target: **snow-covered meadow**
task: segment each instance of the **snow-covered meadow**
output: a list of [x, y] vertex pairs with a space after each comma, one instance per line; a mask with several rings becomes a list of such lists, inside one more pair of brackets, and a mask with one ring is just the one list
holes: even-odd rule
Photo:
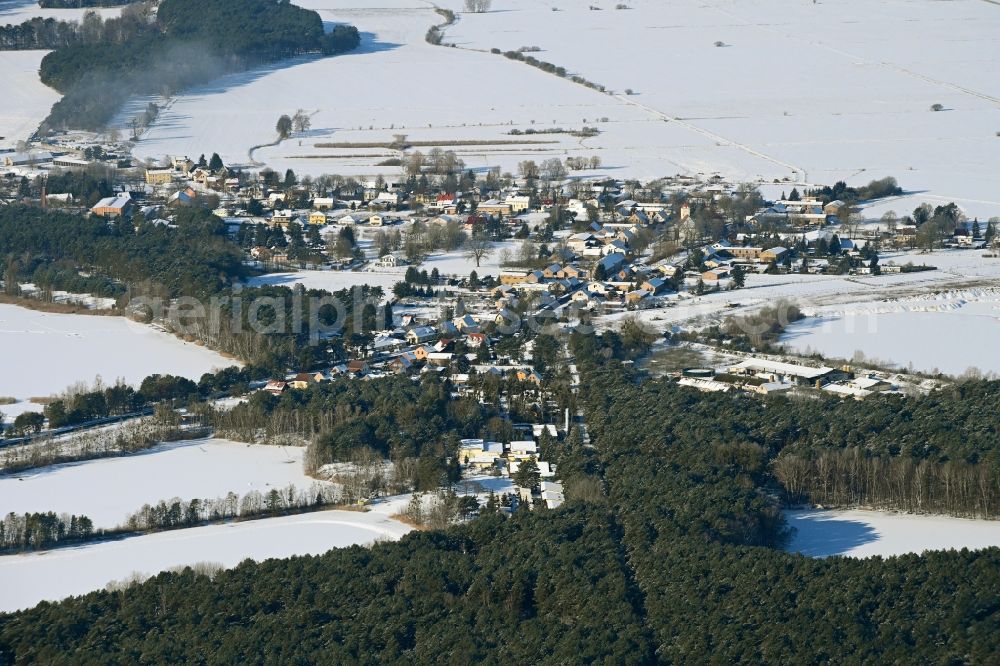
[[410, 531], [410, 527], [389, 518], [389, 512], [376, 509], [369, 512], [335, 510], [163, 532], [42, 552], [0, 556], [0, 611], [11, 611], [31, 607], [44, 600], [52, 601], [101, 589], [111, 582], [127, 579], [133, 572], [150, 575], [176, 567], [204, 562], [217, 563], [229, 568], [247, 559], [259, 561], [296, 555], [321, 554], [332, 548], [397, 539]]
[[[0, 51], [0, 115], [0, 149], [13, 149], [19, 141], [27, 140], [61, 95], [41, 83], [38, 74], [40, 64], [47, 51]], [[4, 18], [0, 15], [0, 24]]]
[[154, 504], [161, 500], [215, 499], [232, 492], [240, 496], [254, 490], [263, 493], [293, 484], [300, 490], [306, 490], [319, 482], [305, 475], [303, 468], [303, 449], [299, 447], [252, 445], [217, 439], [165, 443], [144, 451], [120, 457], [57, 465], [0, 477], [0, 514], [50, 511], [88, 516], [97, 528], [112, 528], [123, 524], [128, 516], [145, 504]]
[[180, 375], [197, 380], [202, 374], [237, 364], [213, 351], [181, 340], [160, 330], [120, 317], [46, 313], [9, 305], [0, 305], [0, 345], [5, 351], [0, 357], [0, 396], [15, 397], [22, 401], [31, 397], [44, 397], [58, 393], [79, 382], [92, 383], [99, 375], [108, 385], [119, 379], [134, 385], [153, 373]]
[[[890, 0], [876, 5], [858, 0], [835, 3], [711, 0], [633, 0], [626, 11], [589, 0], [496, 0], [492, 12], [464, 14], [443, 35], [455, 48], [433, 46], [423, 41], [427, 28], [444, 20], [420, 0], [299, 0], [330, 22], [352, 22], [364, 33], [361, 50], [340, 58], [301, 61], [228, 78], [179, 96], [137, 148], [141, 157], [217, 150], [229, 162], [248, 163], [250, 146], [273, 142], [275, 119], [300, 107], [313, 114], [313, 129], [275, 146], [256, 150], [252, 157], [277, 169], [293, 168], [297, 173], [396, 174], [399, 168], [375, 166], [397, 155], [392, 150], [348, 145], [390, 141], [395, 133], [430, 142], [483, 141], [481, 146], [453, 146], [470, 167], [498, 166], [512, 171], [522, 159], [599, 155], [604, 175], [649, 178], [679, 173], [720, 173], [733, 179], [769, 181], [785, 178], [823, 183], [844, 179], [854, 184], [892, 174], [909, 190], [920, 190], [931, 201], [955, 200], [971, 215], [989, 216], [1000, 211], [992, 179], [1000, 169], [997, 80], [988, 74], [1000, 66], [1000, 55], [991, 45], [1000, 21], [1000, 7], [977, 0]], [[607, 87], [613, 94], [600, 93], [488, 52], [538, 46], [536, 56]], [[510, 140], [510, 129], [578, 128], [598, 126], [600, 135], [582, 140], [566, 134], [530, 136], [551, 144], [489, 145], [489, 141]], [[461, 10], [461, 0], [447, 0], [441, 5]]]
[[968, 548], [973, 549], [1000, 546], [1000, 521], [962, 519], [942, 516], [914, 515], [862, 510], [806, 510], [785, 512], [788, 523], [795, 531], [786, 550], [814, 557], [841, 555], [854, 557], [889, 556], [935, 550]]
[[[640, 150], [628, 150], [629, 173], [646, 177], [664, 173], [669, 159], [692, 171], [720, 170], [734, 177], [781, 178], [791, 171], [810, 182], [828, 183], [842, 178], [853, 184], [888, 175], [896, 176], [904, 188], [959, 203], [970, 215], [988, 216], [1000, 213], [1000, 200], [992, 183], [1000, 169], [1000, 82], [994, 74], [1000, 66], [1000, 51], [993, 46], [1000, 21], [1000, 6], [979, 0], [905, 0], [790, 3], [771, 0], [631, 0], [627, 10], [615, 11], [616, 3], [587, 0], [496, 0], [492, 13], [463, 15], [444, 37], [464, 48], [510, 50], [532, 45], [542, 49], [533, 56], [568, 68], [619, 93], [632, 88], [635, 95], [619, 95], [616, 100], [713, 140], [707, 149], [694, 144], [685, 150], [671, 150], [653, 134]], [[742, 170], [725, 157], [726, 149], [760, 157]], [[461, 0], [448, 0], [446, 5], [459, 10]], [[933, 104], [942, 104], [944, 111], [930, 111]], [[652, 153], [650, 161], [632, 158]], [[609, 156], [604, 163], [619, 163]]]
[[[227, 162], [247, 163], [249, 147], [274, 141], [276, 117], [300, 107], [312, 114], [312, 130], [275, 146], [255, 150], [252, 158], [280, 170], [291, 168], [300, 174], [399, 174], [399, 167], [375, 167], [380, 162], [399, 155], [392, 151], [350, 144], [391, 141], [394, 134], [406, 134], [410, 140], [436, 142], [442, 149], [454, 149], [470, 168], [498, 166], [513, 172], [519, 160], [601, 155], [604, 165], [598, 172], [605, 175], [670, 174], [687, 171], [713, 171], [729, 168], [740, 173], [766, 174], [775, 165], [751, 152], [718, 143], [715, 138], [674, 123], [665, 123], [660, 115], [488, 52], [429, 45], [424, 38], [428, 28], [443, 21], [428, 2], [417, 0], [300, 0], [299, 5], [317, 10], [327, 22], [352, 22], [362, 33], [362, 47], [354, 53], [330, 59], [308, 59], [221, 80], [178, 97], [136, 148], [138, 156], [159, 159], [165, 154], [218, 151]], [[598, 127], [602, 133], [597, 138], [580, 138], [565, 133], [515, 137], [510, 130], [558, 128], [578, 131], [585, 126]], [[483, 141], [481, 145], [451, 145], [470, 141]], [[348, 144], [340, 147], [323, 147], [323, 143]], [[228, 111], [234, 107], [242, 110], [236, 117]], [[781, 166], [782, 176], [792, 172]]]

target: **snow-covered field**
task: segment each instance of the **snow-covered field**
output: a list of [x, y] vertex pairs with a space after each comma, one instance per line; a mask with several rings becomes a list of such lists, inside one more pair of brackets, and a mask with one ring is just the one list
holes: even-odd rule
[[[386, 149], [355, 147], [323, 147], [316, 144], [391, 141], [394, 134], [405, 134], [412, 140], [435, 142], [444, 149], [454, 149], [470, 168], [498, 165], [512, 172], [520, 160], [602, 155], [604, 175], [671, 174], [683, 171], [713, 171], [728, 168], [740, 173], [769, 174], [776, 166], [770, 161], [675, 123], [665, 123], [660, 115], [491, 53], [432, 46], [424, 41], [427, 28], [442, 21], [427, 2], [409, 0], [300, 0], [299, 5], [318, 10], [325, 21], [354, 23], [364, 35], [359, 51], [333, 59], [308, 59], [252, 73], [232, 76], [179, 97], [138, 145], [137, 156], [159, 159], [165, 154], [218, 151], [227, 162], [247, 163], [249, 147], [274, 141], [277, 117], [301, 107], [312, 114], [312, 130], [275, 146], [254, 151], [253, 158], [277, 169], [293, 168], [298, 174], [399, 174], [398, 167], [375, 168], [375, 164], [397, 155]], [[600, 127], [602, 134], [595, 139], [581, 139], [565, 133], [515, 137], [509, 131], [558, 127], [577, 130], [585, 126]], [[449, 146], [449, 141], [483, 141], [481, 145]], [[777, 166], [782, 176], [793, 173], [788, 168]], [[337, 81], [336, 85], [316, 85], [318, 81]], [[488, 143], [516, 140], [518, 145]], [[234, 107], [242, 110], [235, 118], [229, 111]], [[452, 83], [473, 82], [470, 88]]]
[[[407, 267], [392, 268], [374, 268], [358, 271], [305, 270], [267, 274], [249, 279], [247, 285], [254, 286], [268, 285], [289, 286], [300, 283], [307, 289], [321, 289], [333, 292], [361, 285], [380, 286], [388, 296], [396, 283], [403, 281]], [[509, 241], [495, 243], [489, 255], [481, 259], [480, 266], [462, 250], [431, 253], [416, 269], [430, 273], [436, 268], [441, 275], [455, 275], [465, 278], [474, 270], [480, 278], [489, 275], [498, 276], [502, 269], [500, 265], [505, 250], [516, 258], [518, 243]]]
[[[38, 76], [38, 70], [42, 59], [48, 51], [0, 51], [0, 149], [13, 149], [18, 141], [27, 140], [61, 95], [41, 83]], [[51, 18], [68, 21], [81, 19], [86, 9], [41, 9], [35, 0], [0, 0], [0, 26], [17, 25], [34, 17]], [[118, 15], [121, 8], [95, 8], [103, 16]]]
[[1000, 521], [974, 520], [935, 516], [912, 515], [862, 510], [808, 510], [786, 512], [787, 523], [796, 530], [787, 550], [815, 557], [842, 555], [854, 557], [889, 556], [935, 550], [968, 548], [973, 549], [1000, 546]]
[[[51, 107], [59, 98], [59, 94], [41, 83], [38, 76], [39, 63], [48, 51], [0, 51], [0, 149], [13, 149], [19, 141], [26, 140], [34, 131], [40, 122], [48, 113]], [[0, 24], [4, 18], [0, 15]]]
[[[390, 149], [319, 146], [315, 144], [389, 141], [395, 133], [430, 141], [510, 139], [509, 129], [598, 126], [602, 134], [582, 141], [565, 134], [533, 136], [556, 144], [459, 146], [455, 150], [472, 168], [496, 165], [512, 172], [519, 160], [599, 154], [605, 175], [649, 178], [678, 173], [721, 173], [733, 179], [768, 181], [787, 178], [825, 183], [845, 178], [853, 184], [892, 174], [909, 190], [925, 191], [929, 201], [955, 200], [972, 215], [987, 216], [1000, 212], [992, 176], [1000, 171], [999, 130], [1000, 91], [996, 77], [1000, 54], [992, 45], [1000, 19], [1000, 7], [980, 0], [891, 0], [873, 5], [862, 0], [797, 4], [772, 0], [633, 0], [628, 11], [591, 0], [498, 0], [490, 13], [462, 14], [443, 39], [458, 48], [434, 47], [423, 41], [427, 27], [443, 20], [420, 0], [299, 0], [328, 20], [354, 23], [365, 34], [361, 50], [344, 57], [299, 62], [229, 78], [181, 96], [138, 147], [140, 157], [218, 150], [228, 162], [248, 162], [248, 148], [273, 141], [276, 117], [301, 107], [313, 113], [313, 130], [253, 155], [276, 169], [293, 168], [297, 173], [396, 174], [395, 167], [374, 168], [377, 163], [394, 156]], [[515, 49], [537, 45], [535, 56], [606, 86], [614, 95], [597, 92], [488, 52], [490, 48]], [[451, 86], [426, 83], [444, 71], [449, 81], [475, 81], [475, 86], [456, 94]], [[460, 0], [448, 0], [442, 4], [460, 10]], [[316, 86], [321, 80], [337, 80], [337, 86]], [[228, 109], [243, 109], [235, 119]]]
[[89, 516], [98, 528], [115, 528], [144, 504], [177, 498], [184, 500], [222, 498], [230, 491], [242, 496], [253, 490], [265, 493], [273, 488], [282, 489], [293, 483], [299, 490], [306, 490], [318, 482], [304, 474], [302, 462], [304, 450], [298, 447], [251, 445], [215, 439], [168, 443], [128, 456], [65, 464], [32, 470], [10, 476], [0, 476], [0, 514], [49, 511]]
[[218, 563], [231, 568], [246, 559], [259, 561], [296, 555], [321, 554], [332, 548], [371, 543], [384, 539], [398, 539], [410, 530], [408, 526], [388, 518], [389, 513], [377, 509], [369, 512], [329, 511], [171, 531], [44, 552], [13, 555], [0, 557], [0, 611], [11, 611], [31, 607], [44, 600], [55, 600], [100, 589], [110, 582], [126, 579], [133, 572], [153, 574], [175, 567], [204, 562]]
[[996, 342], [1000, 337], [1000, 292], [995, 288], [946, 292], [900, 300], [852, 305], [845, 308], [823, 308], [816, 315], [790, 325], [781, 340], [789, 349], [806, 354], [817, 352], [825, 356], [852, 360], [859, 351], [867, 359], [927, 372], [937, 371], [957, 376], [972, 367], [986, 373], [1000, 373], [1000, 356], [995, 351]]
[[19, 24], [36, 17], [47, 19], [51, 18], [60, 21], [79, 21], [85, 13], [92, 11], [106, 18], [120, 15], [122, 7], [60, 8], [43, 8], [39, 7], [37, 0], [0, 0], [0, 25]]
[[186, 342], [166, 333], [121, 317], [45, 313], [10, 305], [0, 305], [0, 345], [5, 351], [0, 357], [0, 396], [10, 396], [22, 399], [55, 394], [78, 382], [92, 383], [98, 375], [109, 385], [120, 378], [133, 384], [154, 373], [179, 375], [197, 380], [203, 374], [235, 363], [208, 349]]
[[[994, 74], [1000, 67], [1000, 51], [993, 46], [1000, 23], [1000, 5], [979, 0], [911, 0], [816, 2], [787, 2], [772, 0], [629, 0], [629, 10], [614, 11], [616, 3], [585, 0], [498, 0], [487, 14], [465, 14], [444, 36], [464, 48], [511, 50], [530, 45], [542, 48], [534, 57], [563, 66], [619, 93], [631, 87], [636, 94], [615, 99], [682, 128], [691, 136], [711, 139], [708, 148], [695, 142], [679, 151], [653, 131], [624, 155], [628, 173], [647, 177], [664, 173], [671, 162], [691, 170], [720, 170], [738, 177], [781, 178], [793, 171], [811, 182], [828, 183], [843, 178], [854, 184], [887, 175], [896, 176], [904, 188], [958, 203], [972, 215], [986, 216], [1000, 213], [1000, 199], [992, 182], [1000, 169], [1000, 80]], [[610, 133], [594, 143], [610, 148], [606, 164], [619, 164], [611, 155], [623, 148]], [[727, 158], [729, 151], [759, 158], [743, 165]], [[449, 0], [446, 5], [459, 10], [461, 0]], [[941, 104], [945, 111], [931, 112], [932, 104]]]

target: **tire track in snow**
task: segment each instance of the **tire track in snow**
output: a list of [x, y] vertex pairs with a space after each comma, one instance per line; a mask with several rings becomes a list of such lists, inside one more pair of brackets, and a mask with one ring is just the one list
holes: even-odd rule
[[744, 144], [732, 140], [660, 110], [644, 105], [623, 95], [612, 95], [612, 97], [624, 103], [640, 109], [669, 123], [675, 123], [689, 130], [702, 135], [714, 141], [718, 144], [734, 147], [754, 156], [780, 166], [795, 173], [797, 180], [802, 183], [807, 183], [807, 172], [804, 168], [787, 163]]

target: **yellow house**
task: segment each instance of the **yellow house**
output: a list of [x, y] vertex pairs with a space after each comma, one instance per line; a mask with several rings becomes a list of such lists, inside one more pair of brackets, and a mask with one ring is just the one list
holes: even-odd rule
[[309, 214], [308, 221], [309, 225], [314, 225], [321, 226], [327, 224], [327, 217], [325, 213], [321, 211], [314, 211]]
[[288, 382], [288, 386], [295, 389], [307, 389], [310, 385], [322, 382], [325, 379], [322, 373], [317, 372], [315, 373], [300, 373]]
[[522, 369], [518, 369], [516, 374], [518, 381], [529, 381], [535, 383], [536, 385], [541, 383], [542, 379], [541, 375], [536, 370]]
[[174, 173], [173, 169], [146, 169], [145, 176], [147, 184], [155, 186], [169, 184], [173, 181], [173, 177]]

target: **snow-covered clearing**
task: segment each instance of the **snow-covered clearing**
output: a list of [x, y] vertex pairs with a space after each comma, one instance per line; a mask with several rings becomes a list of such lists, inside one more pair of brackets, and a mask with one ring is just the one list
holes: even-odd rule
[[[670, 330], [694, 329], [721, 322], [725, 317], [745, 314], [782, 301], [796, 304], [808, 314], [819, 312], [869, 311], [872, 303], [928, 299], [936, 303], [941, 294], [955, 293], [986, 294], [1000, 282], [1000, 259], [985, 258], [983, 251], [965, 250], [939, 250], [931, 253], [909, 252], [891, 252], [881, 254], [881, 264], [907, 264], [936, 266], [938, 270], [902, 274], [898, 273], [877, 276], [803, 275], [795, 273], [783, 275], [752, 274], [747, 276], [745, 289], [730, 291], [726, 282], [721, 285], [721, 291], [697, 296], [686, 293], [667, 297], [661, 307], [633, 312], [623, 312], [602, 317], [597, 321], [600, 328], [615, 326], [625, 317], [635, 318], [655, 333]], [[863, 353], [875, 356], [862, 348]], [[853, 355], [854, 347], [847, 356]]]
[[789, 349], [806, 354], [817, 352], [827, 357], [847, 359], [863, 358], [918, 370], [958, 375], [973, 367], [985, 373], [1000, 373], [1000, 356], [995, 351], [996, 342], [1000, 337], [1000, 292], [995, 288], [943, 292], [926, 296], [853, 305], [843, 308], [824, 308], [787, 328], [782, 341]]
[[135, 385], [148, 375], [156, 373], [183, 376], [197, 380], [202, 374], [237, 364], [213, 351], [181, 340], [166, 333], [121, 317], [46, 313], [9, 305], [0, 305], [0, 345], [6, 352], [0, 356], [0, 396], [11, 396], [21, 399], [55, 394], [78, 382], [93, 382], [98, 375], [108, 384], [120, 379]]
[[265, 493], [273, 488], [281, 490], [293, 483], [300, 490], [309, 489], [317, 481], [305, 475], [302, 464], [304, 449], [297, 447], [251, 445], [216, 439], [167, 443], [127, 456], [58, 465], [0, 477], [0, 514], [49, 511], [89, 516], [97, 528], [111, 528], [122, 524], [127, 516], [144, 505], [174, 498], [185, 500], [222, 498], [230, 491], [242, 496], [253, 490]]
[[376, 509], [369, 512], [332, 510], [291, 516], [217, 525], [164, 532], [49, 551], [0, 557], [0, 611], [11, 611], [31, 607], [44, 600], [56, 600], [100, 589], [110, 582], [125, 579], [133, 572], [153, 574], [176, 567], [203, 562], [219, 563], [230, 568], [246, 559], [261, 560], [310, 554], [317, 555], [334, 548], [397, 539], [410, 531], [410, 527], [389, 518], [389, 512]]
[[254, 286], [273, 285], [290, 287], [296, 284], [300, 284], [307, 289], [318, 289], [333, 292], [358, 286], [365, 285], [382, 287], [386, 294], [391, 294], [392, 287], [402, 279], [402, 273], [395, 271], [388, 272], [360, 271], [305, 270], [299, 271], [267, 274], [248, 279], [248, 286]]
[[[649, 177], [681, 170], [720, 171], [735, 178], [781, 178], [794, 172], [817, 184], [844, 179], [853, 184], [888, 175], [896, 176], [906, 190], [925, 191], [930, 201], [955, 200], [971, 215], [987, 216], [1000, 213], [1000, 200], [993, 182], [1000, 169], [1000, 81], [994, 74], [1000, 67], [1000, 51], [993, 46], [1000, 22], [1000, 5], [980, 0], [903, 0], [788, 3], [771, 0], [630, 0], [628, 10], [614, 11], [615, 3], [589, 0], [505, 0], [485, 14], [464, 14], [444, 37], [462, 48], [513, 50], [530, 45], [542, 49], [534, 57], [562, 66], [621, 94], [630, 87], [637, 94], [616, 99], [697, 140], [684, 147], [669, 145], [658, 132], [643, 132], [637, 145], [620, 144], [621, 135], [610, 132], [587, 144], [604, 147], [605, 164], [624, 164], [629, 175]], [[460, 10], [462, 0], [448, 0], [444, 5]], [[932, 104], [942, 104], [943, 112], [930, 111]]]
[[969, 548], [976, 549], [1000, 545], [1000, 521], [975, 520], [936, 516], [914, 515], [862, 510], [808, 510], [786, 512], [787, 523], [796, 530], [787, 550], [815, 557], [842, 555], [854, 557], [888, 556], [936, 550]]

